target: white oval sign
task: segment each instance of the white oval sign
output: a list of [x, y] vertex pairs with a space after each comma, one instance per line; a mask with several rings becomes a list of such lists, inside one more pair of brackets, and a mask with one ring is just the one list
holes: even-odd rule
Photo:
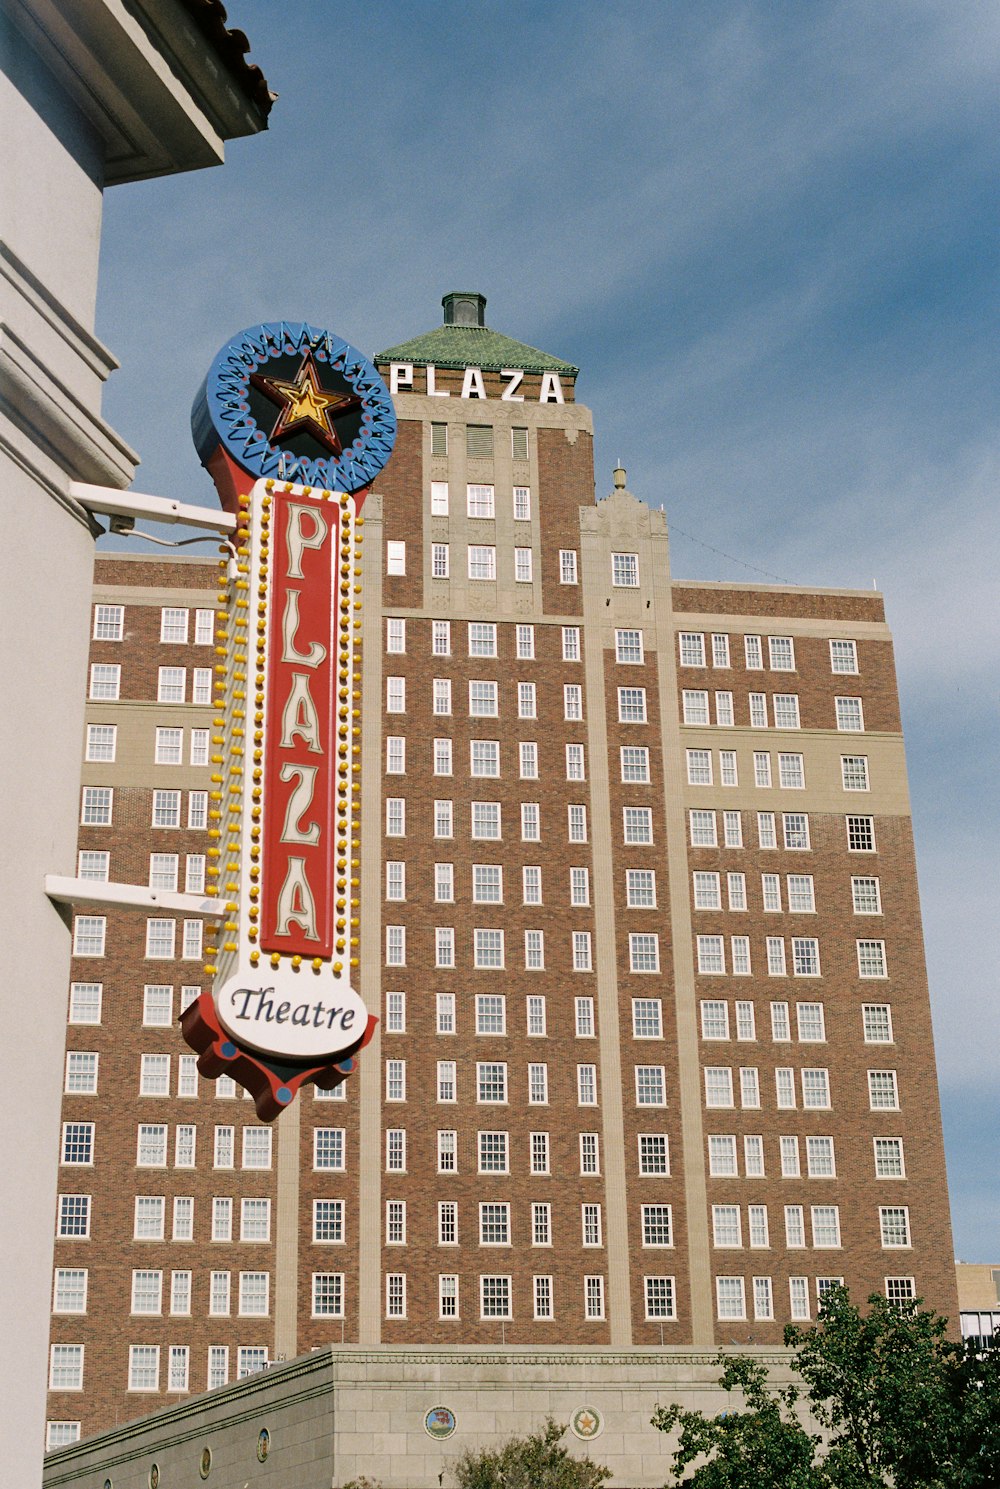
[[332, 1059], [356, 1044], [366, 1030], [368, 1015], [364, 1003], [345, 978], [315, 975], [307, 966], [296, 972], [285, 964], [277, 969], [244, 967], [213, 992], [219, 1021], [238, 1043], [274, 1057], [297, 1060]]

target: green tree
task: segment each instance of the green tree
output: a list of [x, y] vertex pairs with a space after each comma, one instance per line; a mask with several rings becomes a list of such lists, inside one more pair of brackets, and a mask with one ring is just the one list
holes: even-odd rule
[[[786, 1327], [785, 1340], [802, 1387], [770, 1388], [765, 1368], [748, 1358], [720, 1356], [723, 1388], [743, 1391], [743, 1408], [712, 1418], [676, 1407], [658, 1408], [652, 1422], [662, 1430], [681, 1429], [673, 1460], [674, 1484], [703, 1489], [884, 1489], [994, 1489], [1000, 1482], [1000, 1357], [980, 1357], [948, 1338], [946, 1321], [916, 1304], [902, 1308], [873, 1293], [864, 1314], [852, 1304], [846, 1290], [837, 1287], [824, 1298], [818, 1328]], [[798, 1413], [804, 1405], [823, 1432], [812, 1434]], [[689, 1477], [681, 1477], [696, 1459], [703, 1460]]]
[[512, 1438], [495, 1447], [476, 1452], [468, 1450], [450, 1467], [458, 1489], [598, 1489], [611, 1475], [611, 1470], [586, 1459], [573, 1457], [560, 1442], [566, 1430], [549, 1417], [541, 1430], [523, 1438]]

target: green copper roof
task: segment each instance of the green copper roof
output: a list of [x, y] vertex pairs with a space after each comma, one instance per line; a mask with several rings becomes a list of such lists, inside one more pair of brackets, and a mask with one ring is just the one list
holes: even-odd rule
[[474, 366], [485, 370], [520, 369], [530, 372], [554, 372], [574, 377], [579, 371], [578, 367], [484, 327], [456, 325], [443, 325], [425, 334], [376, 354], [375, 362], [402, 362], [420, 365], [433, 364], [439, 367], [458, 369]]

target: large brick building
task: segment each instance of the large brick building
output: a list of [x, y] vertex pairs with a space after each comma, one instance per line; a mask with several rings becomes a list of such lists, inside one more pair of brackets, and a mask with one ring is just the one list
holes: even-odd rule
[[[956, 1313], [955, 1279], [911, 828], [890, 635], [878, 593], [670, 580], [666, 519], [623, 488], [594, 504], [591, 415], [574, 397], [577, 368], [486, 329], [480, 296], [446, 296], [446, 325], [378, 357], [400, 416], [398, 445], [365, 508], [360, 925], [361, 995], [382, 1022], [355, 1075], [333, 1094], [311, 1090], [268, 1128], [231, 1083], [202, 1081], [176, 1027], [179, 1012], [205, 984], [199, 919], [82, 906], [75, 920], [52, 1330], [50, 1446], [331, 1342], [370, 1349], [419, 1345], [709, 1348], [718, 1343], [778, 1344], [786, 1321], [811, 1318], [830, 1278]], [[205, 880], [215, 561], [128, 555], [98, 560], [79, 845], [81, 875], [200, 894]]]

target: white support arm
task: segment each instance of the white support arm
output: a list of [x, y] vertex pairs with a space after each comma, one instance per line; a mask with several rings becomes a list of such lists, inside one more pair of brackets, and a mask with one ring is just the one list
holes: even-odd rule
[[56, 902], [103, 905], [119, 908], [156, 909], [192, 915], [222, 916], [226, 910], [226, 902], [215, 898], [154, 890], [149, 887], [46, 874], [44, 884], [45, 894]]
[[103, 515], [145, 519], [167, 524], [182, 523], [189, 526], [227, 533], [235, 531], [236, 521], [234, 516], [223, 511], [179, 502], [171, 499], [73, 481], [70, 485], [70, 495], [89, 511]]

